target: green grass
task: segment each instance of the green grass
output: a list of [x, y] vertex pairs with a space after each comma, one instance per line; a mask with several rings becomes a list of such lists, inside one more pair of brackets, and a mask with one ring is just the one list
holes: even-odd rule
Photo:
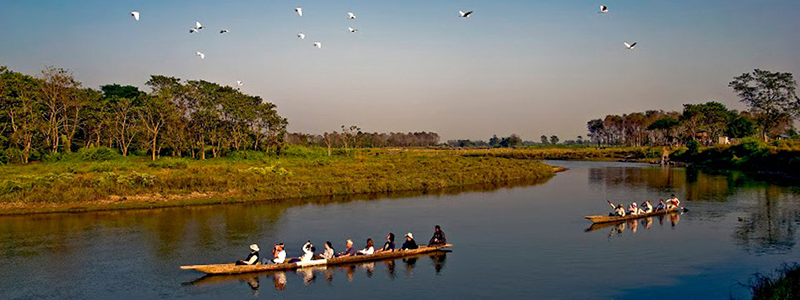
[[785, 265], [774, 278], [770, 276], [766, 276], [762, 274], [756, 274], [754, 280], [749, 284], [752, 294], [752, 299], [757, 300], [779, 300], [800, 299], [800, 264]]
[[373, 150], [345, 151], [337, 150], [335, 155], [328, 157], [323, 149], [289, 149], [285, 156], [276, 157], [254, 152], [234, 153], [225, 158], [203, 160], [163, 158], [153, 162], [144, 157], [117, 157], [95, 161], [86, 155], [35, 164], [0, 166], [0, 205], [4, 205], [1, 214], [53, 211], [172, 206], [237, 201], [268, 200], [322, 196], [379, 193], [416, 190], [421, 191], [441, 190], [449, 187], [548, 178], [554, 175], [553, 168], [535, 160], [485, 156], [465, 156], [457, 151]]

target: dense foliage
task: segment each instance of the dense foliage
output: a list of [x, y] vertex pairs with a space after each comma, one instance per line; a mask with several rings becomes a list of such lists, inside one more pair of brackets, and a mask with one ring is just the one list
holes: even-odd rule
[[141, 91], [137, 87], [112, 84], [102, 86], [100, 90], [85, 88], [65, 69], [47, 67], [36, 77], [16, 72], [0, 66], [0, 162], [18, 162], [27, 163], [31, 160], [60, 160], [63, 155], [85, 148], [108, 147], [127, 157], [132, 151], [143, 155], [149, 153], [153, 161], [158, 155], [185, 156], [205, 158], [208, 153], [215, 157], [227, 152], [248, 149], [278, 153], [283, 145], [287, 120], [278, 115], [275, 105], [257, 96], [246, 95], [234, 88], [200, 80], [183, 81], [174, 77], [154, 75], [144, 84], [152, 90], [148, 93]]

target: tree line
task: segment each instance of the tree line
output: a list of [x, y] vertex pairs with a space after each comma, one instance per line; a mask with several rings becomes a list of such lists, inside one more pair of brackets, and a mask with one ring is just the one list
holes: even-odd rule
[[352, 148], [371, 148], [394, 147], [421, 147], [434, 146], [438, 144], [440, 139], [439, 135], [434, 132], [411, 132], [407, 133], [393, 132], [388, 133], [368, 132], [362, 131], [359, 127], [354, 125], [349, 127], [342, 125], [340, 131], [325, 132], [320, 134], [291, 133], [287, 134], [286, 142], [289, 144], [310, 147], [314, 146], [326, 148], [329, 156], [332, 148], [343, 148], [346, 150]]
[[257, 96], [247, 95], [232, 87], [200, 80], [183, 80], [173, 77], [153, 75], [145, 84], [151, 91], [145, 92], [134, 86], [114, 84], [102, 85], [99, 90], [85, 87], [67, 69], [47, 67], [36, 76], [25, 75], [0, 66], [0, 160], [28, 163], [32, 158], [39, 159], [85, 148], [102, 146], [117, 149], [124, 157], [133, 151], [149, 154], [154, 161], [159, 155], [184, 156], [205, 159], [208, 154], [216, 158], [228, 151], [249, 149], [278, 153], [284, 143], [287, 121], [278, 114], [275, 105]]
[[757, 69], [750, 73], [745, 73], [734, 78], [729, 85], [749, 109], [745, 111], [729, 110], [725, 105], [717, 102], [710, 102], [699, 104], [683, 104], [683, 111], [673, 111], [651, 110], [620, 115], [607, 115], [603, 118], [594, 119], [587, 122], [588, 136], [591, 142], [598, 144], [609, 145], [641, 146], [646, 145], [665, 145], [693, 141], [708, 143], [716, 143], [720, 137], [738, 138], [757, 136], [765, 140], [785, 135], [792, 137], [798, 136], [792, 123], [800, 116], [800, 100], [796, 94], [796, 83], [791, 73], [772, 72]]

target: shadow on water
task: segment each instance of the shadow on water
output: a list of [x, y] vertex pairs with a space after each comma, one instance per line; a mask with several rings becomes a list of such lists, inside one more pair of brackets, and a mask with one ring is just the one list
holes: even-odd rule
[[676, 227], [680, 221], [681, 216], [684, 212], [676, 213], [678, 212], [665, 215], [656, 216], [639, 219], [616, 222], [593, 224], [583, 231], [586, 232], [592, 232], [611, 227], [608, 236], [610, 238], [622, 235], [628, 229], [631, 234], [634, 234], [638, 232], [640, 228], [639, 224], [641, 224], [641, 229], [646, 230], [651, 229], [654, 224], [654, 219], [657, 219], [657, 226], [665, 226], [665, 219], [670, 227]]
[[43, 253], [54, 253], [71, 254], [70, 244], [63, 241], [73, 233], [85, 232], [98, 227], [125, 230], [136, 228], [152, 233], [146, 236], [152, 240], [142, 245], [150, 248], [161, 257], [175, 257], [179, 244], [186, 242], [192, 243], [195, 248], [208, 253], [219, 250], [220, 245], [239, 244], [248, 244], [248, 239], [256, 233], [263, 234], [265, 239], [277, 239], [273, 235], [287, 209], [308, 205], [326, 206], [360, 201], [387, 200], [397, 200], [425, 196], [447, 196], [473, 192], [493, 192], [505, 189], [544, 184], [548, 179], [514, 181], [497, 184], [484, 184], [463, 186], [431, 191], [414, 191], [289, 199], [277, 201], [260, 201], [245, 203], [166, 208], [143, 210], [89, 212], [77, 214], [53, 214], [0, 217], [0, 257], [31, 257]]
[[366, 278], [372, 278], [376, 272], [376, 266], [383, 265], [385, 274], [391, 281], [397, 277], [397, 266], [398, 262], [403, 265], [403, 271], [407, 276], [411, 276], [417, 268], [418, 260], [428, 258], [433, 268], [434, 274], [441, 275], [445, 266], [447, 254], [452, 251], [439, 251], [397, 259], [393, 259], [336, 266], [303, 268], [292, 271], [276, 271], [231, 275], [206, 275], [191, 281], [182, 283], [183, 286], [203, 287], [234, 282], [244, 283], [257, 295], [262, 282], [271, 282], [274, 289], [279, 291], [285, 290], [290, 279], [302, 282], [304, 286], [310, 286], [324, 280], [325, 285], [334, 285], [335, 278], [340, 277], [350, 283], [355, 280], [357, 272], [363, 272]]
[[[795, 200], [800, 192], [796, 181], [779, 176], [731, 171], [710, 170], [695, 168], [654, 167], [627, 167], [623, 165], [611, 165], [599, 167], [590, 167], [588, 174], [589, 183], [596, 189], [601, 189], [606, 193], [624, 195], [631, 190], [647, 190], [655, 201], [672, 193], [678, 194], [684, 201], [684, 206], [701, 205], [708, 203], [725, 203], [734, 201], [735, 210], [739, 211], [733, 238], [736, 244], [749, 252], [757, 254], [770, 253], [786, 253], [792, 250], [795, 245], [795, 237], [800, 221], [800, 204]], [[725, 219], [731, 212], [715, 209], [693, 210], [692, 218], [707, 222], [719, 222]], [[635, 225], [617, 224], [610, 235], [622, 233], [626, 226], [634, 233], [636, 229]], [[612, 225], [590, 227], [585, 231], [592, 231]]]

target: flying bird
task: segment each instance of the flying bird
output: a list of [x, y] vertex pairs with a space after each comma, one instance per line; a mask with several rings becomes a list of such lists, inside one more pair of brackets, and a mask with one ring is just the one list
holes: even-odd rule
[[322, 43], [320, 42], [315, 42], [314, 41], [313, 46], [318, 48], [321, 49], [322, 45]]
[[600, 9], [598, 13], [607, 13], [609, 11], [608, 6], [604, 5], [602, 5], [601, 4]]
[[302, 11], [302, 7], [297, 7], [296, 6], [295, 11], [298, 15], [302, 17], [303, 13]]
[[198, 21], [196, 21], [195, 26], [194, 28], [198, 30], [200, 30], [204, 28], [202, 24]]
[[203, 59], [205, 58], [205, 54], [201, 52], [197, 51], [195, 55], [201, 57], [199, 58]]
[[350, 12], [346, 13], [348, 14], [348, 19], [356, 19], [356, 15], [355, 17], [354, 13]]
[[626, 42], [624, 42], [625, 47], [629, 50], [633, 50], [637, 44], [637, 42], [631, 43], [633, 44], [629, 44]]
[[190, 28], [189, 33], [193, 33], [198, 32], [198, 29], [194, 28]]
[[133, 18], [137, 21], [139, 21], [140, 17], [140, 13], [137, 11], [131, 11], [130, 13]]
[[243, 86], [243, 82], [241, 81], [236, 81], [237, 87], [241, 87]]
[[348, 29], [350, 33], [354, 33], [358, 31], [358, 29], [355, 29], [351, 27], [348, 27]]
[[298, 33], [297, 36], [299, 39], [305, 39], [306, 35], [302, 33]]
[[224, 34], [229, 32], [230, 31], [226, 29], [222, 29], [221, 31], [220, 29], [220, 34]]
[[467, 18], [471, 17], [469, 16], [474, 12], [472, 11], [466, 11], [468, 12], [459, 11], [460, 17]]

